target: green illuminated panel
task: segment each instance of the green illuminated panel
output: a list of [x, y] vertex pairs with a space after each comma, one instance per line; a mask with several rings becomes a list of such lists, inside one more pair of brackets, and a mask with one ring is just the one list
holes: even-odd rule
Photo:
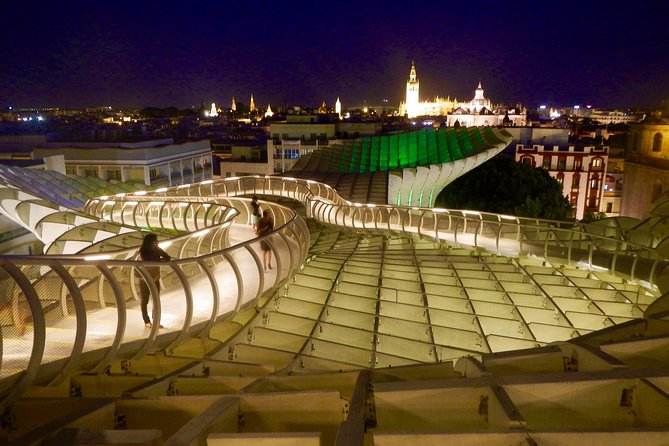
[[389, 154], [388, 169], [395, 169], [399, 167], [399, 153], [400, 135], [393, 135], [389, 137], [390, 141]]
[[469, 142], [468, 134], [466, 129], [460, 129], [456, 131], [458, 139], [459, 140], [462, 153], [465, 157], [471, 155], [475, 153], [470, 141]]
[[410, 167], [418, 165], [418, 139], [421, 132], [415, 132], [413, 133], [408, 133], [407, 136], [408, 151], [407, 154], [407, 163], [404, 167]]
[[470, 135], [470, 139], [474, 148], [477, 153], [482, 151], [485, 150], [485, 143], [478, 128], [476, 127], [472, 127]]
[[349, 163], [348, 169], [343, 170], [343, 172], [360, 172], [360, 159], [361, 145], [361, 141], [362, 140], [358, 139], [353, 141], [352, 149], [350, 153], [351, 155]]
[[437, 146], [437, 155], [439, 162], [448, 162], [452, 161], [449, 150], [448, 149], [447, 134], [446, 130], [441, 130], [434, 133], [435, 137], [435, 141]]
[[447, 137], [448, 139], [448, 146], [449, 150], [452, 160], [459, 160], [464, 158], [461, 151], [457, 136], [455, 131], [453, 131], [448, 133]]
[[370, 164], [371, 142], [370, 138], [362, 138], [362, 144], [360, 160], [360, 172], [362, 173], [366, 172], [370, 172]]
[[413, 132], [375, 137], [367, 137], [345, 141], [340, 145], [324, 148], [314, 152], [307, 159], [298, 161], [296, 170], [308, 170], [339, 173], [363, 173], [384, 171], [402, 168], [411, 168], [424, 165], [447, 163], [484, 151], [501, 141], [490, 128], [480, 128], [425, 129]]
[[408, 133], [404, 133], [399, 135], [399, 140], [398, 163], [398, 167], [402, 168], [408, 166], [409, 162]]
[[[417, 152], [417, 165], [425, 165], [429, 163], [429, 152], [428, 140], [427, 137], [429, 131], [425, 130], [418, 133]], [[430, 131], [429, 134], [434, 136], [434, 131]]]
[[380, 142], [379, 163], [379, 170], [384, 171], [389, 170], [389, 161], [390, 157], [389, 153], [390, 149], [390, 143], [391, 137], [383, 137]]
[[370, 172], [375, 172], [380, 170], [379, 166], [380, 162], [379, 158], [380, 156], [381, 138], [370, 138], [371, 145], [370, 152]]

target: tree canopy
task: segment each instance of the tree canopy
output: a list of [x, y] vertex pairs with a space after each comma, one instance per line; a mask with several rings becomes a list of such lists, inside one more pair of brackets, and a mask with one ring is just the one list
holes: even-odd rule
[[457, 179], [442, 190], [435, 202], [435, 206], [454, 209], [464, 209], [495, 213], [556, 220], [572, 220], [572, 208], [566, 197], [562, 195], [562, 186], [546, 170], [519, 163], [503, 155], [499, 155]]

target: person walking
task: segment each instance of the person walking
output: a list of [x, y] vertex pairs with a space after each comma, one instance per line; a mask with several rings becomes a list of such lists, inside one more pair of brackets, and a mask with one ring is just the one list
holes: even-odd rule
[[[259, 221], [257, 226], [256, 233], [259, 237], [272, 231], [273, 231], [274, 225], [273, 219], [271, 217], [269, 211], [264, 210], [262, 218]], [[270, 271], [272, 269], [271, 262], [271, 248], [266, 238], [260, 242], [261, 248], [263, 252], [263, 264], [265, 273], [269, 267]]]
[[[171, 258], [164, 250], [159, 247], [158, 243], [157, 234], [149, 233], [144, 237], [142, 245], [139, 251], [139, 256], [141, 261], [164, 262], [168, 262]], [[150, 293], [149, 287], [145, 279], [140, 281], [140, 304], [142, 316], [146, 327], [151, 328], [152, 324], [148, 314], [148, 305]], [[159, 293], [160, 289], [160, 266], [148, 266], [146, 268]], [[159, 298], [159, 294], [155, 298]], [[163, 328], [161, 324], [159, 328]]]
[[252, 228], [254, 232], [257, 232], [258, 223], [261, 217], [260, 208], [260, 207], [258, 203], [258, 198], [257, 196], [253, 196], [251, 203], [251, 218]]

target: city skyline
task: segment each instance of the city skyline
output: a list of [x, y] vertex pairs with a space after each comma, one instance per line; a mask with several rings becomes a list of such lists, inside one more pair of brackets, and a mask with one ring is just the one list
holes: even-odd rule
[[5, 62], [0, 69], [0, 107], [79, 107], [106, 105], [116, 108], [149, 106], [186, 108], [213, 101], [225, 108], [232, 97], [246, 104], [252, 92], [260, 109], [270, 104], [296, 105], [332, 103], [339, 96], [346, 107], [360, 103], [400, 105], [411, 61], [415, 61], [421, 84], [421, 97], [447, 96], [464, 100], [472, 99], [477, 83], [482, 80], [487, 95], [494, 103], [522, 103], [528, 106], [586, 104], [598, 107], [653, 107], [669, 95], [669, 63], [660, 50], [669, 33], [662, 21], [661, 4], [653, 2], [640, 9], [630, 2], [615, 1], [604, 4], [578, 4], [572, 1], [553, 5], [520, 2], [509, 8], [493, 2], [439, 7], [429, 3], [409, 5], [400, 2], [337, 4], [322, 7], [295, 2], [259, 5], [253, 12], [243, 5], [209, 4], [198, 9], [181, 5], [115, 3], [113, 10], [97, 4], [47, 3], [37, 8], [23, 4], [9, 4], [0, 22], [9, 37], [0, 43]]

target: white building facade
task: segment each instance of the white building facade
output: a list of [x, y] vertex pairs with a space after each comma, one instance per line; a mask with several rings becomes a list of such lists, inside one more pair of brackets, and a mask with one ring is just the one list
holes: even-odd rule
[[574, 215], [576, 219], [581, 220], [589, 213], [598, 213], [603, 205], [603, 201], [606, 178], [606, 170], [608, 159], [608, 146], [570, 146], [566, 147], [554, 146], [547, 146], [536, 144], [527, 147], [519, 143], [516, 147], [515, 158], [517, 162], [524, 163], [534, 167], [542, 167], [563, 186], [563, 195], [567, 197], [574, 208]]
[[134, 183], [142, 183], [148, 186], [173, 186], [212, 179], [212, 156], [209, 140], [192, 141], [181, 143], [174, 143], [172, 139], [168, 139], [116, 144], [104, 143], [49, 143], [46, 147], [34, 149], [35, 156], [41, 158], [53, 155], [64, 155], [66, 174], [100, 178], [107, 181], [118, 181]]

